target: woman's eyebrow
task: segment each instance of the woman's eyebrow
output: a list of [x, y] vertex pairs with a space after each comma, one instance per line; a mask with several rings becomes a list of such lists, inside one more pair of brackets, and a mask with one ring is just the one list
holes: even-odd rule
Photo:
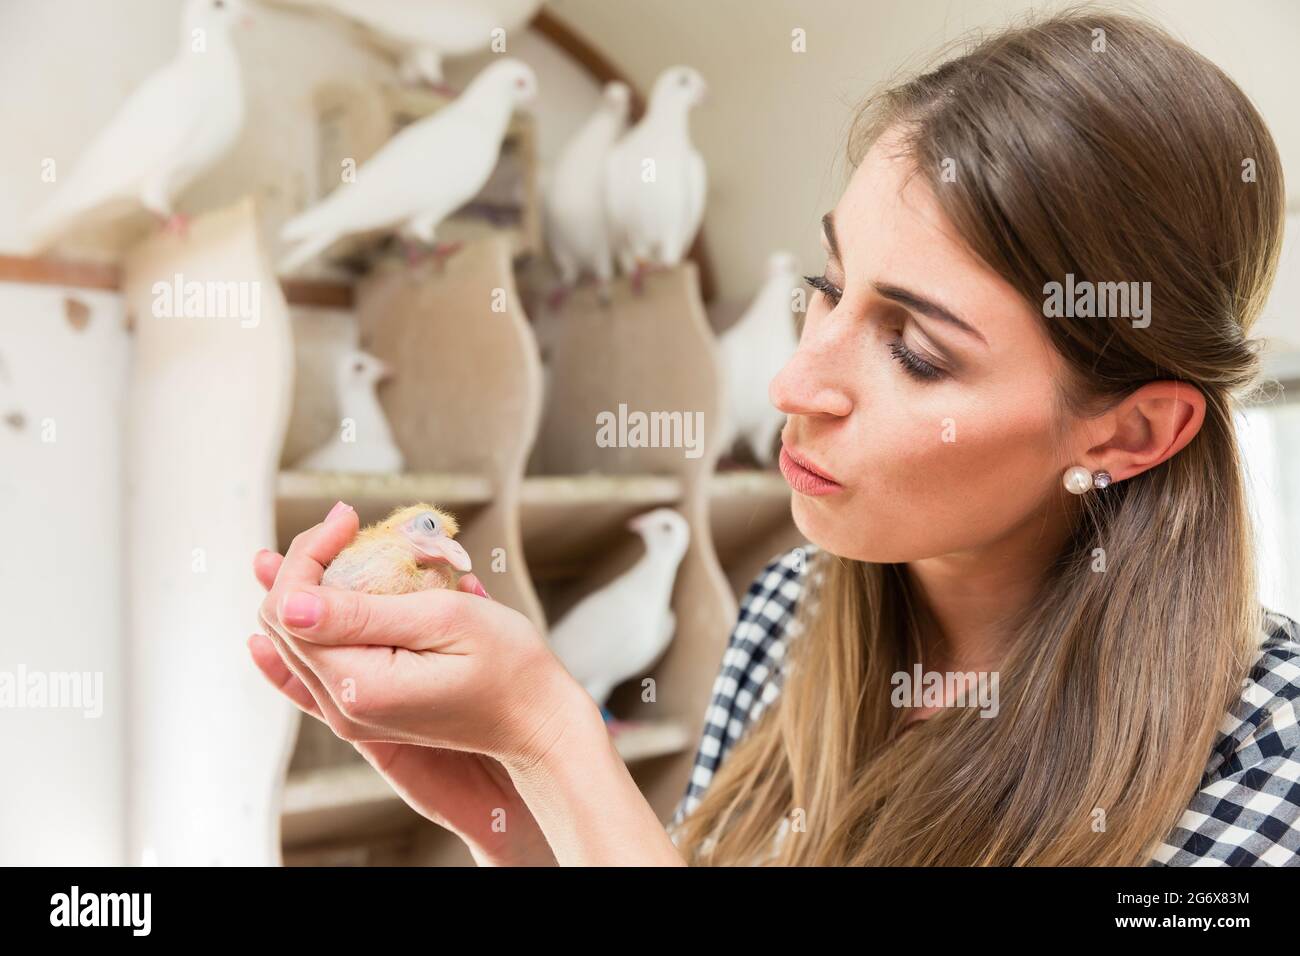
[[821, 221], [823, 232], [829, 246], [831, 257], [842, 264], [840, 253], [835, 231], [832, 212], [828, 212], [823, 216]]
[[[978, 330], [941, 306], [900, 287], [885, 283], [874, 283], [874, 287], [878, 294], [916, 312], [954, 325], [979, 339], [987, 348], [988, 342]], [[832, 212], [828, 212], [822, 218], [823, 233], [830, 248], [830, 256], [842, 265], [842, 261], [835, 231]]]
[[874, 288], [878, 294], [920, 314], [950, 323], [972, 335], [988, 346], [987, 340], [977, 329], [954, 315], [946, 309], [905, 289], [885, 283], [874, 283]]

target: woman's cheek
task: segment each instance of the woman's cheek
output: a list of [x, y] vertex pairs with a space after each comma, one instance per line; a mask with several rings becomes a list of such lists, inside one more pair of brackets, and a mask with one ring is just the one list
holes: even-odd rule
[[985, 545], [1029, 516], [1048, 487], [1043, 476], [1051, 469], [1045, 454], [1046, 418], [1020, 410], [998, 408], [990, 415], [958, 412], [891, 432], [877, 426], [870, 442], [863, 436], [858, 447], [868, 447], [868, 453], [846, 471], [852, 486], [837, 495], [812, 500], [795, 494], [792, 512], [797, 526], [810, 541], [846, 558], [889, 563], [908, 561]]

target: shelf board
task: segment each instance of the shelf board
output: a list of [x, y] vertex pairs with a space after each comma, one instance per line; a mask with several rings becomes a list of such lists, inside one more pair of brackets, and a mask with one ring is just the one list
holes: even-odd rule
[[276, 493], [278, 529], [282, 538], [319, 522], [336, 501], [342, 500], [354, 507], [363, 525], [382, 519], [395, 508], [421, 501], [426, 501], [452, 511], [459, 519], [489, 503], [493, 496], [492, 482], [486, 477], [468, 474], [442, 473], [358, 474], [331, 472], [283, 471], [278, 474]]
[[0, 281], [28, 284], [52, 285], [111, 291], [121, 291], [121, 270], [116, 264], [83, 260], [78, 261], [48, 257], [32, 257], [8, 255], [0, 255]]
[[622, 726], [614, 735], [616, 746], [624, 762], [628, 764], [657, 757], [679, 753], [693, 745], [692, 734], [686, 725], [678, 721], [640, 721], [622, 722]]
[[537, 475], [525, 477], [521, 490], [521, 525], [527, 561], [535, 579], [557, 579], [581, 575], [592, 559], [609, 553], [632, 536], [625, 524], [631, 517], [657, 507], [676, 505], [682, 499], [683, 487], [680, 478], [663, 475], [622, 475], [580, 474], [576, 475]]
[[286, 846], [299, 846], [333, 838], [345, 833], [351, 835], [380, 833], [408, 826], [421, 818], [402, 801], [387, 782], [368, 763], [358, 761], [339, 765], [289, 773], [284, 790], [281, 813], [282, 840]]
[[[290, 772], [284, 789], [281, 813], [282, 839], [287, 848], [367, 833], [383, 833], [403, 828], [422, 819], [404, 803], [383, 777], [364, 761], [356, 760], [344, 764]], [[626, 764], [681, 752], [694, 744], [686, 724], [676, 721], [628, 721], [614, 736], [616, 747]]]
[[[32, 257], [0, 254], [0, 281], [117, 292], [122, 290], [122, 268], [114, 262], [41, 256]], [[313, 307], [349, 309], [355, 303], [352, 283], [331, 280], [291, 278], [285, 277], [280, 280], [284, 296], [290, 305]]]
[[753, 545], [765, 541], [791, 523], [791, 488], [779, 472], [754, 469], [718, 472], [710, 478], [709, 488], [711, 523], [716, 551], [720, 562], [725, 568], [731, 565]]

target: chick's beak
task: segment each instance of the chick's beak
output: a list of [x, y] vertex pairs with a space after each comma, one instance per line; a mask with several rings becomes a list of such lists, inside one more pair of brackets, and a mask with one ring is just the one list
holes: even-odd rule
[[463, 547], [453, 539], [443, 536], [431, 540], [420, 545], [420, 550], [431, 562], [444, 561], [460, 572], [468, 572], [472, 569], [470, 557]]

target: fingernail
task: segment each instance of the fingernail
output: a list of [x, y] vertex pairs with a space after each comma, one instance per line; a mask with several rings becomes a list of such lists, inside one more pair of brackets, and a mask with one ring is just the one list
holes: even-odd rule
[[352, 510], [351, 507], [340, 500], [333, 507], [328, 514], [326, 520], [327, 521], [331, 520], [337, 516], [348, 511]]
[[474, 593], [490, 600], [490, 597], [479, 579], [476, 576], [474, 583]]
[[316, 595], [305, 592], [295, 592], [286, 599], [281, 610], [281, 620], [287, 625], [294, 627], [309, 627], [315, 625], [320, 619], [323, 613], [323, 603]]

